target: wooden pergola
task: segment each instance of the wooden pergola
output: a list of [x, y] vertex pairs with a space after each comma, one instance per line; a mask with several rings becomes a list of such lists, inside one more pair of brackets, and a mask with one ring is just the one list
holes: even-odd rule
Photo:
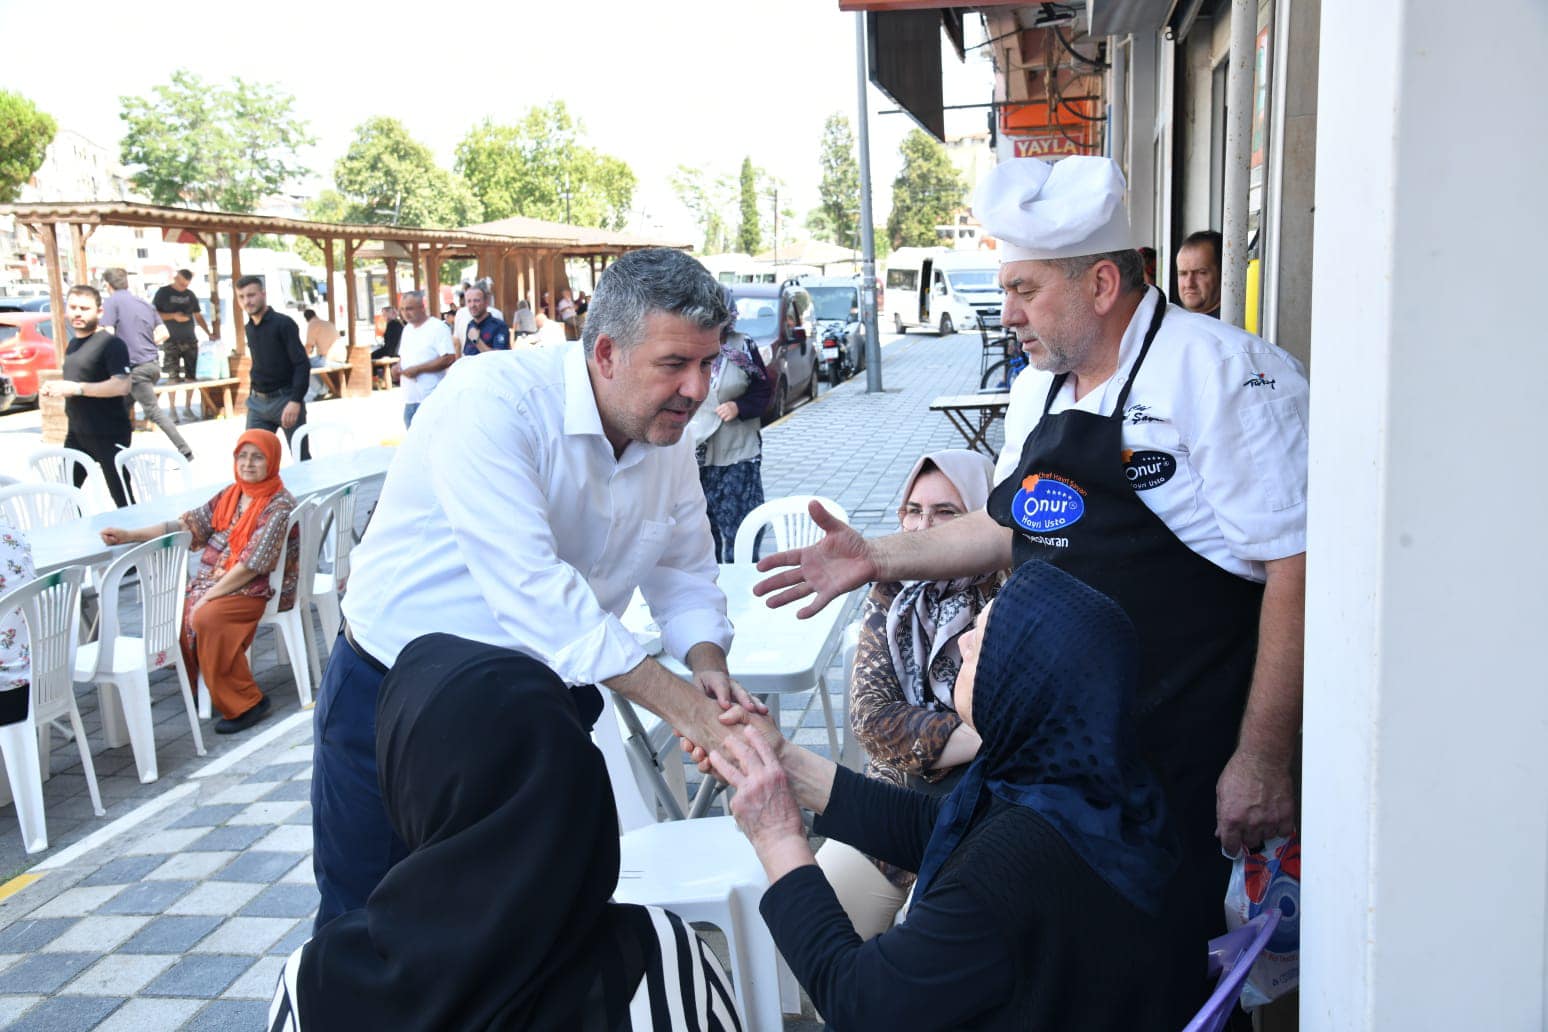
[[[51, 295], [54, 337], [61, 359], [68, 339], [64, 319], [64, 269], [56, 228], [63, 223], [69, 230], [73, 283], [91, 283], [85, 244], [98, 225], [152, 228], [204, 246], [208, 257], [211, 306], [218, 324], [220, 309], [217, 251], [222, 245], [230, 249], [232, 283], [241, 277], [241, 248], [258, 235], [307, 237], [322, 247], [330, 293], [335, 273], [333, 243], [343, 246], [348, 338], [351, 369], [347, 394], [367, 395], [371, 381], [370, 347], [357, 347], [357, 288], [353, 268], [357, 257], [385, 261], [391, 291], [396, 291], [398, 262], [412, 262], [414, 289], [423, 289], [438, 303], [441, 264], [448, 260], [475, 258], [480, 277], [489, 276], [496, 284], [496, 298], [539, 297], [545, 289], [555, 294], [566, 285], [563, 262], [570, 257], [588, 258], [595, 276], [598, 265], [629, 250], [662, 246], [687, 249], [688, 245], [519, 217], [459, 230], [317, 222], [276, 217], [119, 202], [56, 202], [0, 205], [0, 214], [27, 226], [43, 242]], [[251, 361], [246, 349], [244, 318], [235, 317], [235, 376], [239, 379], [237, 407], [244, 408]]]

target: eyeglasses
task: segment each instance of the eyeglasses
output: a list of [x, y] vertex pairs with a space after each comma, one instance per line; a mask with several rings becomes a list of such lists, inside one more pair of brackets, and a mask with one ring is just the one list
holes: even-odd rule
[[940, 505], [926, 509], [918, 505], [908, 504], [898, 510], [899, 520], [904, 529], [912, 530], [924, 526], [931, 526], [951, 521], [964, 514], [952, 505]]

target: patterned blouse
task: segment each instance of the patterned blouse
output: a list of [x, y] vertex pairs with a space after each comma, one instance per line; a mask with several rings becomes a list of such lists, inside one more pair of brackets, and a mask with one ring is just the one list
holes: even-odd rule
[[[296, 502], [289, 492], [282, 489], [271, 497], [259, 517], [259, 522], [238, 561], [260, 575], [233, 593], [268, 600], [273, 594], [268, 575], [274, 568], [283, 549], [285, 529]], [[188, 587], [186, 604], [191, 607], [221, 578], [228, 553], [227, 532], [213, 530], [214, 508], [221, 494], [217, 494], [202, 507], [184, 513], [179, 520], [192, 535], [192, 548], [201, 550], [199, 567]], [[293, 606], [299, 575], [299, 528], [292, 528], [281, 588], [280, 610], [287, 610]]]
[[[20, 608], [0, 614], [0, 691], [28, 688], [30, 682], [31, 666], [27, 631]], [[0, 596], [35, 579], [35, 574], [30, 546], [25, 536], [13, 527], [4, 515], [0, 513]]]

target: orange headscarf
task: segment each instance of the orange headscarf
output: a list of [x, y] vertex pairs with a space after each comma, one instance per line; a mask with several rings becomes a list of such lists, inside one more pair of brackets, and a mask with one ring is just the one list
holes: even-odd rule
[[[280, 475], [281, 446], [278, 437], [270, 431], [250, 428], [239, 437], [233, 451], [233, 474], [235, 482], [220, 495], [214, 506], [213, 530], [228, 531], [227, 553], [232, 563], [238, 561], [270, 498], [284, 488]], [[258, 483], [248, 483], [241, 480], [236, 468], [235, 455], [246, 444], [254, 444], [268, 460], [268, 476]], [[236, 516], [239, 499], [245, 495], [249, 502], [239, 521]]]

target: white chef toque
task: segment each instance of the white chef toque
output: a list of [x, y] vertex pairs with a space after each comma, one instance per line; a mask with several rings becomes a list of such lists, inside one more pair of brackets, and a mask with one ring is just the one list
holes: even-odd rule
[[1072, 258], [1133, 248], [1124, 195], [1126, 184], [1118, 165], [1110, 158], [1094, 156], [1069, 156], [1053, 164], [1036, 158], [1019, 158], [1000, 163], [985, 176], [975, 192], [973, 211], [987, 234], [999, 241], [1000, 262]]

